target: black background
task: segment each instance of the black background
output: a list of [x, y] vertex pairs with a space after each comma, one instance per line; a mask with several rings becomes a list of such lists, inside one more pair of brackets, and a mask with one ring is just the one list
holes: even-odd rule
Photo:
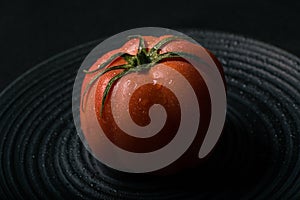
[[223, 1], [212, 0], [208, 1], [197, 1], [193, 2], [187, 1], [124, 1], [120, 2], [108, 0], [104, 1], [48, 1], [6, 1], [0, 0], [0, 91], [25, 71], [44, 60], [58, 53], [80, 44], [103, 37], [112, 35], [125, 30], [139, 27], [154, 26], [177, 29], [182, 28], [195, 28], [222, 31], [244, 35], [256, 39], [275, 45], [300, 57], [300, 30], [299, 26], [300, 20], [300, 3], [288, 2], [260, 1], [256, 0], [245, 2], [237, 0]]

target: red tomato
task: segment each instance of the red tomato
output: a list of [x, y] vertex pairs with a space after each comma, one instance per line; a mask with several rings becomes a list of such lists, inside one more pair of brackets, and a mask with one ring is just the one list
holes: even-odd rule
[[[225, 85], [223, 68], [214, 56], [204, 48], [185, 39], [167, 35], [160, 37], [144, 36], [131, 39], [120, 48], [107, 53], [100, 58], [89, 68], [90, 73], [86, 74], [82, 86], [80, 119], [81, 117], [81, 127], [90, 149], [101, 162], [101, 156], [106, 153], [115, 156], [111, 153], [106, 140], [98, 135], [101, 131], [112, 143], [123, 150], [135, 153], [145, 153], [157, 151], [170, 143], [175, 137], [182, 121], [181, 115], [184, 105], [180, 105], [180, 100], [176, 94], [182, 94], [188, 104], [194, 104], [186, 92], [188, 83], [195, 94], [201, 118], [196, 136], [189, 148], [177, 160], [162, 168], [157, 170], [167, 174], [197, 165], [201, 160], [198, 156], [199, 150], [202, 144], [211, 119], [211, 101], [207, 84], [197, 69], [180, 54], [175, 54], [180, 51], [184, 55], [191, 55], [207, 62], [214, 61]], [[152, 119], [163, 126], [153, 134], [147, 133], [147, 130], [138, 132], [134, 136], [125, 130], [140, 130], [134, 126], [146, 127], [152, 124]], [[158, 119], [160, 115], [150, 118], [152, 105], [160, 105], [166, 110], [161, 115], [163, 119]], [[110, 58], [117, 54], [116, 58], [104, 65]], [[157, 47], [159, 47], [157, 51], [150, 52]], [[173, 38], [169, 42], [167, 38]], [[127, 161], [123, 159], [125, 166]], [[160, 41], [164, 44], [159, 46]], [[99, 69], [100, 65], [104, 69]], [[133, 129], [130, 124], [134, 124]]]

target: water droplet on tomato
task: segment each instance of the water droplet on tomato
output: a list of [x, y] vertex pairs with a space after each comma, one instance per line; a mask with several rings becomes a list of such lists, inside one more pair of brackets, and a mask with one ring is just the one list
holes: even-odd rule
[[156, 78], [156, 79], [161, 77], [161, 75], [158, 71], [153, 73], [153, 77]]

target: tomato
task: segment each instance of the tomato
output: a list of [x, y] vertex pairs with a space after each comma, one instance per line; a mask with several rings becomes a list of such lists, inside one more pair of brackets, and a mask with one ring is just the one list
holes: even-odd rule
[[[120, 150], [133, 153], [135, 156], [139, 154], [144, 155], [152, 152], [156, 152], [168, 145], [172, 145], [181, 127], [181, 123], [189, 123], [190, 118], [195, 118], [196, 128], [195, 138], [186, 150], [176, 160], [151, 170], [144, 170], [145, 172], [160, 171], [167, 174], [197, 165], [201, 162], [198, 155], [200, 149], [210, 125], [212, 114], [210, 92], [205, 80], [195, 65], [197, 59], [201, 59], [204, 63], [214, 63], [225, 85], [224, 73], [220, 62], [207, 50], [199, 45], [182, 38], [170, 35], [160, 37], [146, 36], [134, 36], [120, 48], [107, 53], [97, 60], [87, 71], [82, 84], [80, 117], [82, 131], [91, 151], [100, 161], [110, 159], [118, 159], [118, 165], [123, 165], [124, 171], [131, 172], [136, 172], [130, 169], [132, 160], [130, 156], [125, 157], [115, 152]], [[173, 152], [180, 146], [176, 143], [177, 147], [173, 147]], [[108, 162], [108, 166], [114, 167], [112, 163]], [[112, 151], [111, 143], [116, 146]], [[190, 131], [184, 131], [187, 136]], [[192, 58], [195, 62], [189, 62]]]

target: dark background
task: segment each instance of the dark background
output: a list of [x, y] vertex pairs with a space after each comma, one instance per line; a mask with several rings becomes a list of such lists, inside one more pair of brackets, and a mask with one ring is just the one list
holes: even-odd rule
[[124, 30], [140, 27], [154, 26], [177, 29], [186, 27], [222, 31], [240, 34], [272, 44], [300, 57], [300, 27], [300, 4], [291, 2], [260, 1], [256, 0], [245, 2], [239, 0], [221, 1], [212, 0], [208, 1], [162, 1], [157, 2], [151, 1], [126, 1], [118, 2], [109, 0], [103, 1], [48, 1], [6, 1], [0, 0], [0, 92], [11, 82], [27, 70], [44, 60], [58, 53], [80, 44], [106, 36], [112, 35]]

